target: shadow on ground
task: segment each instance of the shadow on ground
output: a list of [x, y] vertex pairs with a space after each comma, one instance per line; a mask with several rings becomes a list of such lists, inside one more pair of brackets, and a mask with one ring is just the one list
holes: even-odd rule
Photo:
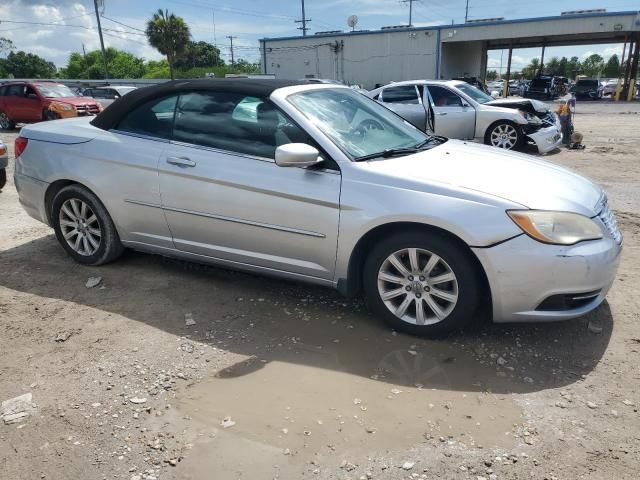
[[[442, 340], [428, 340], [392, 332], [370, 313], [360, 301], [344, 299], [331, 290], [165, 259], [161, 257], [130, 252], [114, 264], [96, 268], [80, 266], [67, 257], [51, 234], [0, 253], [0, 285], [15, 291], [72, 302], [120, 315], [176, 335], [190, 335], [193, 340], [209, 343], [250, 358], [217, 373], [218, 378], [231, 378], [250, 374], [274, 360], [345, 372], [397, 385], [421, 385], [425, 388], [470, 391], [492, 391], [497, 393], [528, 392], [570, 384], [590, 372], [603, 356], [609, 342], [613, 325], [611, 312], [607, 303], [583, 319], [538, 325], [478, 325]], [[102, 276], [105, 289], [87, 289], [84, 284], [89, 276]], [[185, 327], [185, 313], [192, 313], [198, 324], [190, 328]], [[587, 328], [589, 321], [602, 328], [601, 334], [594, 333]], [[507, 365], [497, 366], [498, 356], [507, 359]]]

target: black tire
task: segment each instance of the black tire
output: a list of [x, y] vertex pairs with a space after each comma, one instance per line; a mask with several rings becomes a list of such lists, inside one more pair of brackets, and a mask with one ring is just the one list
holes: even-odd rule
[[0, 169], [0, 191], [6, 185], [7, 179], [6, 169], [5, 168], [1, 168], [3, 169]]
[[[478, 306], [480, 283], [477, 272], [470, 253], [446, 236], [427, 232], [408, 232], [390, 236], [377, 244], [368, 255], [363, 270], [363, 286], [366, 299], [372, 311], [381, 318], [394, 329], [421, 336], [440, 336], [460, 328], [472, 320]], [[421, 325], [397, 317], [387, 306], [380, 295], [378, 276], [383, 264], [391, 254], [408, 248], [415, 248], [435, 254], [444, 260], [457, 279], [457, 301], [448, 315], [436, 323]], [[414, 299], [412, 304], [415, 312], [417, 299]]]
[[43, 114], [43, 119], [46, 121], [56, 120], [61, 118], [59, 114], [50, 110], [45, 110]]
[[4, 112], [0, 111], [0, 129], [7, 130], [11, 130], [15, 129], [16, 123], [13, 121], [9, 119], [9, 118]]
[[[98, 266], [111, 262], [120, 256], [124, 250], [115, 226], [105, 207], [93, 193], [83, 186], [76, 184], [61, 189], [54, 198], [51, 205], [51, 218], [57, 239], [66, 252], [77, 262], [84, 265]], [[88, 255], [83, 255], [74, 250], [65, 240], [60, 221], [60, 212], [66, 201], [74, 199], [79, 200], [87, 205], [96, 216], [101, 234], [99, 245], [95, 253]]]
[[[487, 145], [494, 146], [498, 148], [503, 148], [507, 150], [516, 150], [521, 149], [525, 142], [525, 136], [521, 126], [520, 126], [515, 123], [508, 120], [499, 120], [490, 125], [487, 129], [485, 133], [484, 142]], [[514, 144], [511, 148], [498, 147], [500, 146], [492, 144], [492, 132], [498, 128], [508, 128], [510, 127], [514, 129], [517, 137]]]

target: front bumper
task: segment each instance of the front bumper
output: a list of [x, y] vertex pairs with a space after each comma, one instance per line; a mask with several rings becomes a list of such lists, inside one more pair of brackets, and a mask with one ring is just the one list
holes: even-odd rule
[[539, 153], [544, 154], [556, 149], [562, 144], [563, 137], [559, 121], [556, 125], [543, 128], [535, 132], [526, 135], [535, 143]]
[[[579, 317], [594, 309], [603, 301], [615, 278], [623, 245], [608, 237], [595, 241], [582, 242], [572, 246], [561, 246], [542, 244], [523, 234], [511, 240], [490, 248], [473, 248], [487, 275], [492, 295], [494, 322], [554, 321]], [[551, 311], [539, 308], [543, 301], [554, 295], [575, 294], [598, 291], [599, 295], [576, 308]]]

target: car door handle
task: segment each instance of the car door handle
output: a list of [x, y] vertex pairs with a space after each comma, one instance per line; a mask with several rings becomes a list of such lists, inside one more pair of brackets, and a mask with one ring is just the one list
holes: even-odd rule
[[167, 163], [175, 165], [182, 167], [194, 167], [196, 166], [196, 162], [192, 160], [187, 157], [168, 157], [166, 161]]
[[437, 112], [436, 115], [440, 116], [444, 116], [447, 115], [447, 112]]

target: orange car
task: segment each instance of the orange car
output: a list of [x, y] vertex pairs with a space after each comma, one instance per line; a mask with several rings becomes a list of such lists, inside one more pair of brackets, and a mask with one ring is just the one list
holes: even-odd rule
[[13, 129], [17, 123], [30, 123], [55, 119], [98, 114], [102, 109], [101, 104], [92, 99], [77, 96], [70, 88], [65, 85], [53, 82], [10, 82], [0, 86], [0, 129]]

